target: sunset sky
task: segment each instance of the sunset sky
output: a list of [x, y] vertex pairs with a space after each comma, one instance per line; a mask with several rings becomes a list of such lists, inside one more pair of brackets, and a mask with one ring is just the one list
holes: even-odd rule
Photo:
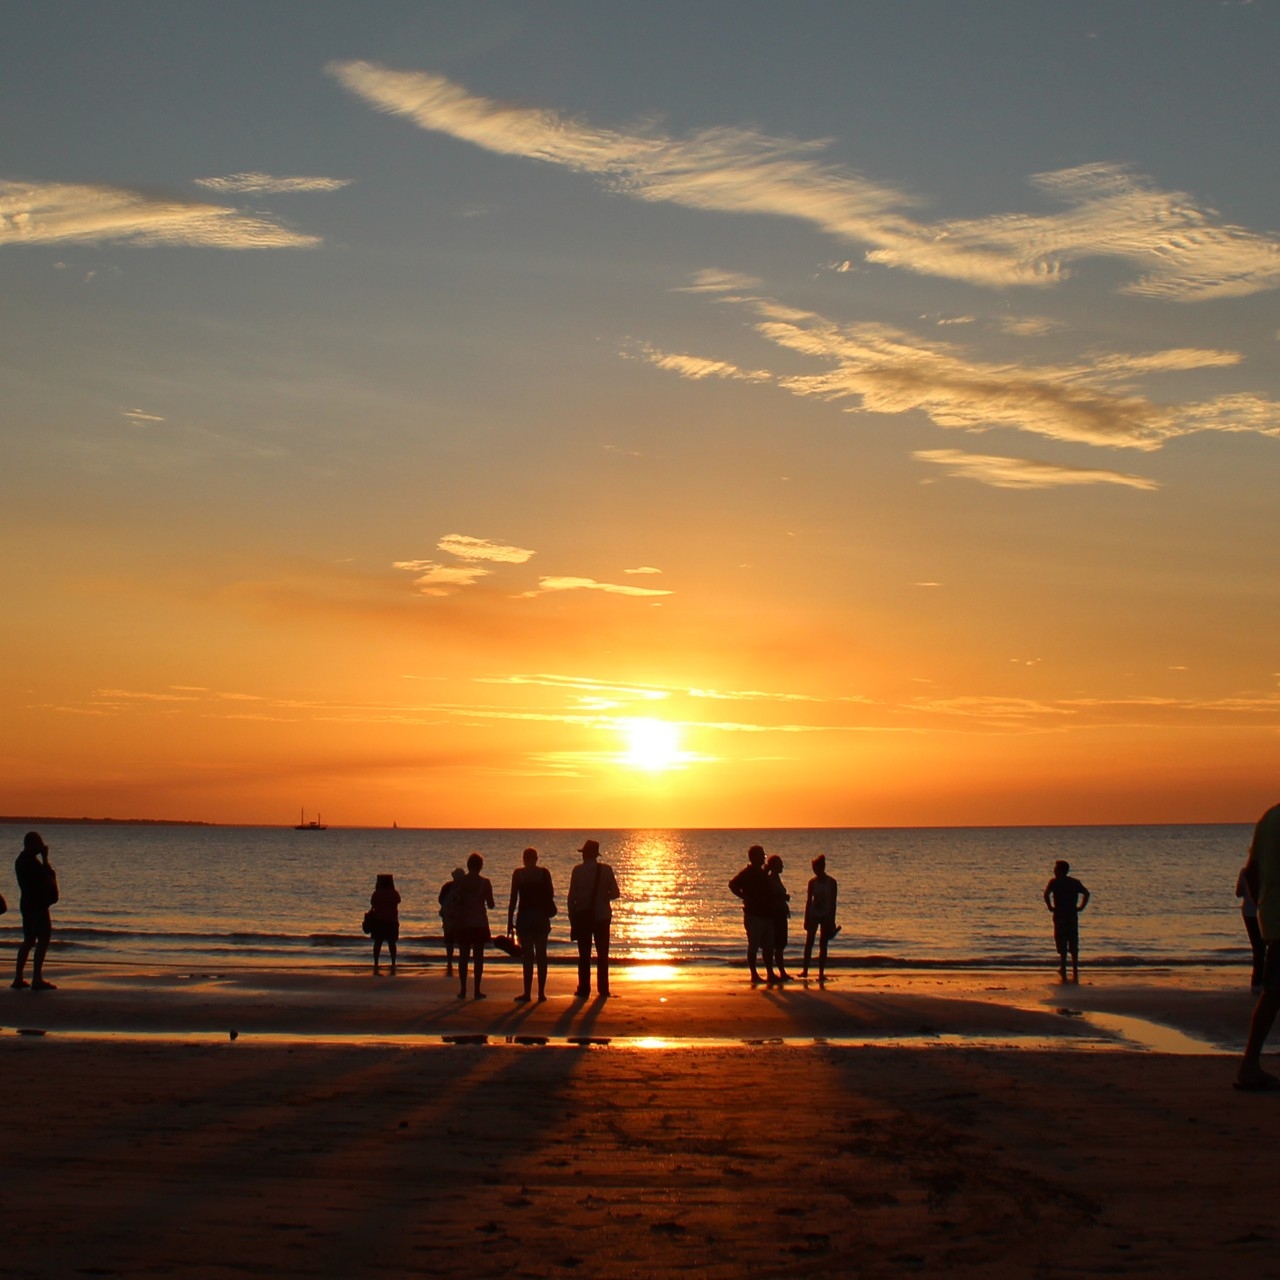
[[1280, 796], [1280, 314], [1279, 15], [1274, 0], [634, 2], [49, 0], [5, 6], [0, 55], [0, 517], [5, 535], [0, 812], [287, 823], [303, 808], [338, 826], [784, 826], [1249, 821]]

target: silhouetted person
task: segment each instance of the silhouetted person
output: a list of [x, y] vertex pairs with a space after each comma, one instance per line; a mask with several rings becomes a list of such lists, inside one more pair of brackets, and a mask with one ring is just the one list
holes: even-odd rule
[[464, 878], [465, 873], [462, 868], [455, 868], [450, 879], [443, 884], [438, 896], [440, 914], [447, 961], [446, 976], [452, 976], [454, 951], [457, 941], [457, 932], [460, 901], [456, 895], [458, 883]]
[[790, 897], [781, 879], [784, 864], [781, 856], [773, 855], [767, 859], [765, 866], [771, 892], [773, 941], [772, 957], [779, 981], [791, 981], [791, 976], [785, 970], [784, 952], [788, 942], [788, 922], [790, 915], [789, 901]]
[[473, 968], [473, 998], [477, 1000], [486, 998], [481, 991], [484, 960], [484, 949], [491, 936], [489, 928], [487, 910], [495, 908], [491, 882], [480, 874], [484, 864], [483, 857], [474, 851], [466, 861], [466, 873], [458, 883], [455, 891], [459, 898], [459, 911], [457, 939], [459, 953], [458, 970], [460, 981], [459, 998], [466, 998], [469, 959]]
[[591, 995], [591, 951], [594, 942], [597, 961], [597, 993], [604, 997], [610, 996], [609, 961], [612, 903], [621, 894], [612, 868], [599, 860], [601, 848], [596, 840], [590, 838], [579, 850], [583, 860], [572, 870], [568, 894], [568, 906], [572, 938], [578, 945], [578, 984], [574, 997], [584, 999]]
[[1261, 1068], [1261, 1053], [1280, 1006], [1280, 804], [1269, 809], [1257, 823], [1245, 868], [1250, 890], [1257, 904], [1257, 922], [1266, 947], [1262, 979], [1262, 992], [1254, 1008], [1246, 1047], [1234, 1087], [1246, 1090], [1280, 1090], [1280, 1079]]
[[375, 888], [370, 898], [371, 908], [370, 934], [373, 944], [373, 973], [380, 974], [380, 958], [383, 945], [387, 945], [391, 972], [395, 974], [399, 928], [398, 906], [402, 898], [395, 888], [393, 874], [376, 874]]
[[514, 930], [522, 949], [523, 993], [515, 998], [522, 1003], [530, 1001], [534, 967], [536, 962], [538, 985], [538, 1002], [546, 1001], [547, 949], [552, 916], [557, 912], [551, 875], [547, 868], [538, 866], [538, 851], [531, 847], [525, 849], [522, 856], [523, 865], [513, 870], [508, 915], [508, 935]]
[[742, 900], [747, 944], [747, 957], [752, 985], [761, 982], [757, 967], [757, 955], [762, 952], [769, 983], [776, 981], [773, 965], [774, 942], [773, 933], [773, 895], [765, 868], [765, 852], [760, 845], [752, 845], [748, 851], [748, 863], [729, 883], [728, 887], [733, 894]]
[[1239, 873], [1235, 891], [1236, 896], [1241, 899], [1241, 911], [1243, 923], [1249, 940], [1252, 954], [1251, 989], [1254, 995], [1261, 993], [1265, 961], [1266, 947], [1257, 918], [1257, 904], [1249, 883], [1248, 869], [1246, 865]]
[[1088, 889], [1077, 879], [1069, 875], [1070, 865], [1064, 859], [1054, 863], [1054, 877], [1046, 886], [1043, 896], [1047, 909], [1053, 914], [1055, 946], [1059, 956], [1058, 972], [1065, 982], [1067, 957], [1069, 951], [1072, 965], [1072, 980], [1078, 982], [1078, 963], [1079, 941], [1078, 915], [1088, 904], [1090, 897]]
[[838, 882], [826, 872], [826, 856], [820, 854], [812, 860], [811, 867], [815, 875], [808, 881], [804, 917], [805, 941], [803, 965], [800, 977], [808, 978], [815, 935], [819, 942], [818, 977], [820, 982], [825, 982], [825, 969], [829, 942], [841, 931], [835, 920], [837, 906]]
[[[32, 831], [25, 834], [22, 851], [14, 864], [19, 890], [23, 937], [17, 952], [15, 975], [12, 987], [16, 989], [30, 987], [34, 990], [54, 990], [56, 985], [43, 979], [43, 964], [51, 938], [50, 907], [58, 902], [59, 896], [56, 874], [48, 859], [49, 850], [39, 833]], [[30, 985], [23, 977], [28, 954], [32, 959], [32, 979]]]

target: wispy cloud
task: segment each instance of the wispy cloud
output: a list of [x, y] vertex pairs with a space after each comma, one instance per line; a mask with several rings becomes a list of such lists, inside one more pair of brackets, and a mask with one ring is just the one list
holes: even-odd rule
[[115, 242], [143, 246], [193, 246], [235, 249], [312, 247], [321, 243], [320, 237], [297, 232], [269, 215], [169, 196], [161, 197], [126, 188], [77, 184], [4, 182], [0, 182], [0, 245]]
[[766, 383], [774, 380], [774, 376], [768, 370], [745, 370], [730, 362], [710, 359], [692, 355], [663, 352], [645, 344], [641, 349], [641, 358], [657, 367], [691, 380], [699, 381], [709, 379], [738, 380], [757, 383]]
[[481, 578], [489, 575], [492, 571], [479, 565], [451, 566], [428, 560], [396, 561], [391, 567], [416, 574], [414, 584], [423, 594], [435, 596], [447, 595], [454, 589], [472, 585]]
[[[980, 431], [1000, 426], [1059, 440], [1151, 450], [1173, 437], [1209, 430], [1280, 435], [1280, 402], [1246, 392], [1172, 404], [1152, 400], [1138, 392], [1139, 379], [1152, 374], [1232, 367], [1241, 361], [1238, 352], [1184, 348], [1145, 353], [1116, 353], [1060, 364], [979, 360], [958, 343], [922, 337], [889, 325], [870, 323], [840, 325], [825, 317], [758, 297], [734, 302], [754, 314], [756, 333], [781, 348], [827, 365], [821, 372], [781, 375], [756, 370], [751, 381], [771, 381], [795, 395], [829, 400], [849, 412], [863, 411], [890, 414], [920, 411], [940, 427]], [[704, 377], [698, 356], [669, 354], [648, 346], [639, 349], [639, 356], [662, 369], [695, 379]]]
[[636, 597], [653, 597], [674, 594], [669, 590], [646, 588], [598, 581], [588, 577], [566, 576], [545, 576], [539, 578], [537, 588], [521, 593], [522, 599], [548, 593], [585, 590]]
[[633, 568], [628, 568], [623, 570], [624, 574], [643, 575], [654, 575], [663, 573], [661, 569], [650, 566], [640, 566]]
[[763, 283], [759, 278], [741, 273], [710, 269], [705, 269], [696, 273], [692, 284], [676, 287], [672, 292], [697, 293], [720, 293], [745, 292], [757, 288]]
[[493, 542], [485, 539], [459, 534], [449, 534], [436, 543], [439, 550], [467, 560], [479, 560], [518, 564], [526, 562], [536, 553], [532, 550]]
[[422, 128], [462, 139], [495, 153], [534, 159], [596, 176], [611, 189], [642, 200], [722, 212], [773, 215], [803, 220], [838, 240], [865, 245], [869, 262], [991, 287], [1050, 286], [1068, 275], [1072, 263], [1091, 258], [1113, 258], [1139, 274], [1123, 291], [1152, 297], [1181, 300], [1243, 295], [1280, 286], [1280, 241], [1216, 219], [1185, 192], [1165, 190], [1115, 164], [1097, 163], [1033, 176], [1032, 185], [1045, 200], [1067, 206], [1060, 213], [1006, 213], [984, 218], [924, 221], [911, 212], [916, 202], [897, 189], [825, 160], [826, 141], [773, 137], [750, 128], [708, 128], [679, 139], [648, 128], [630, 131], [594, 126], [546, 109], [519, 106], [475, 95], [440, 74], [392, 70], [370, 62], [334, 62], [328, 69], [348, 90], [383, 112], [409, 118]]
[[951, 476], [974, 480], [994, 487], [1013, 489], [1041, 489], [1065, 486], [1108, 484], [1150, 490], [1158, 488], [1157, 482], [1143, 477], [1102, 469], [1072, 468], [1050, 463], [1000, 456], [973, 454], [951, 449], [915, 451], [912, 455], [915, 459], [940, 466]]
[[350, 185], [351, 180], [316, 176], [275, 176], [263, 173], [250, 172], [196, 179], [194, 184], [219, 193], [269, 194], [327, 192], [338, 190]]
[[160, 415], [151, 414], [139, 409], [126, 409], [121, 411], [121, 415], [136, 425], [142, 425], [148, 423], [163, 423], [167, 420]]
[[1046, 335], [1062, 327], [1062, 322], [1048, 317], [1040, 316], [1006, 316], [999, 319], [998, 324], [1002, 331], [1013, 336], [1028, 337], [1037, 337]]

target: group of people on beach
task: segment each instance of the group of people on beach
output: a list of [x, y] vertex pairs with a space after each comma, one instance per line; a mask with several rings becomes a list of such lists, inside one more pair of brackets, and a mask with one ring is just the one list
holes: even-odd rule
[[[483, 875], [484, 856], [477, 852], [442, 885], [438, 897], [446, 955], [446, 976], [453, 976], [456, 950], [460, 998], [466, 998], [468, 975], [472, 976], [472, 999], [485, 999], [481, 986], [488, 943], [522, 960], [523, 988], [516, 1002], [532, 1001], [536, 974], [538, 1003], [546, 1001], [547, 951], [552, 919], [558, 912], [551, 872], [539, 863], [539, 852], [530, 846], [523, 851], [521, 864], [512, 873], [505, 935], [491, 933], [488, 912], [496, 909], [492, 882]], [[597, 996], [610, 996], [609, 963], [612, 904], [621, 895], [614, 869], [600, 859], [600, 842], [590, 838], [579, 849], [582, 861], [571, 872], [567, 903], [571, 939], [578, 945], [578, 982], [574, 998], [590, 997], [592, 956], [594, 950]], [[729, 882], [729, 890], [743, 902], [748, 964], [753, 985], [761, 983], [757, 961], [762, 954], [768, 983], [792, 981], [785, 964], [791, 898], [781, 879], [784, 863], [777, 854], [767, 859], [761, 845], [749, 848], [747, 866]], [[825, 982], [829, 943], [841, 930], [836, 923], [837, 883], [827, 872], [824, 854], [813, 859], [804, 912], [805, 948], [801, 978], [808, 978], [815, 940], [818, 944], [818, 981]], [[395, 969], [400, 897], [391, 875], [379, 874], [363, 924], [373, 943], [374, 974], [380, 974], [382, 946], [387, 947], [392, 973]]]
[[[466, 869], [456, 868], [438, 895], [446, 953], [446, 976], [453, 976], [456, 949], [460, 1000], [467, 997], [468, 976], [472, 978], [472, 999], [486, 999], [481, 988], [486, 944], [490, 943], [522, 960], [523, 989], [516, 1002], [531, 1002], [536, 972], [538, 1002], [546, 1001], [547, 951], [552, 919], [558, 912], [551, 872], [539, 864], [539, 852], [531, 846], [523, 851], [521, 864], [512, 872], [506, 935], [492, 935], [487, 912], [496, 909], [492, 882], [483, 875], [484, 856], [475, 851], [466, 860]], [[613, 868], [600, 859], [600, 842], [590, 838], [577, 850], [582, 860], [571, 872], [567, 904], [571, 938], [578, 945], [578, 983], [574, 998], [585, 999], [591, 996], [592, 955], [594, 950], [597, 995], [610, 996], [609, 963], [613, 903], [621, 894]], [[379, 874], [365, 923], [374, 945], [374, 972], [379, 974], [381, 949], [386, 944], [394, 973], [399, 926], [398, 909], [400, 898], [391, 876]]]

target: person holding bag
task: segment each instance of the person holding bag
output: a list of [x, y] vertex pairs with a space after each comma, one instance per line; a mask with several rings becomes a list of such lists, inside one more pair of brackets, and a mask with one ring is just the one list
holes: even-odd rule
[[609, 956], [612, 902], [620, 897], [620, 891], [612, 867], [600, 861], [600, 847], [598, 841], [589, 838], [578, 851], [582, 854], [582, 862], [572, 871], [569, 889], [568, 904], [572, 939], [577, 942], [579, 955], [577, 999], [587, 999], [591, 993], [591, 951], [594, 942], [597, 961], [597, 992], [600, 997], [609, 997]]
[[547, 868], [538, 866], [538, 851], [531, 847], [525, 849], [522, 856], [522, 865], [513, 871], [508, 916], [507, 933], [518, 937], [523, 968], [523, 993], [515, 998], [518, 1003], [530, 1002], [534, 966], [536, 961], [538, 980], [538, 1003], [546, 1002], [547, 948], [552, 918], [557, 912], [551, 875]]

